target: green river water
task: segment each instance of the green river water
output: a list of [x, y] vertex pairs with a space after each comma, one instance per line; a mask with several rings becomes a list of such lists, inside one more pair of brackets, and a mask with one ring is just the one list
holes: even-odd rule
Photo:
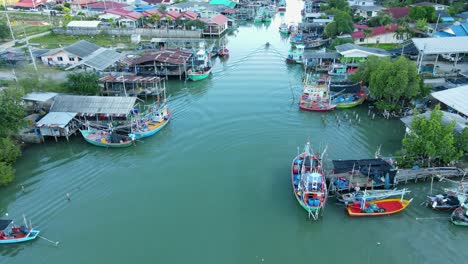
[[[22, 264], [27, 263], [67, 264], [86, 263], [335, 263], [466, 263], [468, 256], [466, 246], [468, 230], [450, 225], [447, 213], [436, 213], [420, 205], [429, 191], [429, 183], [409, 184], [414, 201], [408, 209], [398, 215], [376, 218], [349, 218], [343, 208], [330, 199], [323, 218], [316, 222], [308, 221], [306, 212], [298, 205], [292, 193], [290, 177], [290, 164], [297, 151], [309, 138], [316, 150], [328, 144], [327, 159], [371, 158], [380, 144], [383, 156], [391, 156], [400, 146], [405, 126], [398, 120], [370, 119], [365, 106], [326, 114], [298, 111], [297, 98], [301, 91], [302, 68], [298, 65], [287, 65], [284, 60], [289, 46], [288, 40], [281, 38], [278, 29], [282, 19], [287, 22], [298, 21], [302, 2], [288, 1], [288, 10], [284, 17], [277, 15], [269, 26], [241, 26], [238, 32], [227, 38], [231, 56], [225, 61], [216, 60], [212, 77], [199, 83], [174, 81], [168, 82], [169, 105], [174, 117], [169, 125], [156, 135], [125, 149], [106, 149], [89, 145], [78, 135], [69, 142], [65, 140], [27, 147], [16, 166], [17, 178], [11, 186], [0, 190], [0, 212], [20, 221], [24, 212], [45, 238], [61, 241], [57, 247], [41, 239], [24, 244], [0, 246], [0, 263]], [[344, 122], [338, 126], [334, 115], [353, 114], [355, 110], [360, 116], [362, 122]], [[67, 201], [65, 193], [71, 193], [71, 201]], [[267, 40], [271, 43], [269, 48], [264, 47]]]

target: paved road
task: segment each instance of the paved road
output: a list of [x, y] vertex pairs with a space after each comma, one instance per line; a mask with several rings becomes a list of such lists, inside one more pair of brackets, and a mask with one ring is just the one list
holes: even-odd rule
[[[50, 31], [46, 31], [48, 32], [45, 32], [29, 36], [25, 38], [15, 40], [17, 41], [16, 42], [24, 43], [27, 41], [25, 40], [30, 40], [30, 39], [42, 36], [49, 34], [50, 34]], [[7, 49], [12, 47], [15, 45], [15, 41], [11, 41], [7, 42], [0, 44], [0, 50]]]

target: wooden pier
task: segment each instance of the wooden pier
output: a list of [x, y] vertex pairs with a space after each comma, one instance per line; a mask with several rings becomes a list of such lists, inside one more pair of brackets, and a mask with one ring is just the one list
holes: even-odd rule
[[446, 178], [460, 177], [464, 175], [464, 170], [456, 167], [436, 167], [432, 168], [407, 169], [400, 169], [397, 173], [394, 180], [394, 186], [403, 183], [407, 184], [407, 183], [412, 181], [416, 183], [419, 181], [425, 181], [431, 177]]

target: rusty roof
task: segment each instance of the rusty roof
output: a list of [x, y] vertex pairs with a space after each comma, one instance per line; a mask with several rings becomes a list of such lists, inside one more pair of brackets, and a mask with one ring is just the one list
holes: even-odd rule
[[133, 65], [141, 64], [152, 61], [163, 63], [167, 63], [177, 65], [181, 65], [185, 63], [189, 60], [192, 55], [192, 53], [179, 50], [180, 49], [166, 49], [164, 50], [154, 51], [145, 54], [139, 58], [133, 59]]

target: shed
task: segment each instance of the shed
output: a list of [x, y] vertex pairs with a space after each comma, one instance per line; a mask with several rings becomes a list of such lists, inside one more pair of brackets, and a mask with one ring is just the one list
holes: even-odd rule
[[389, 56], [390, 54], [386, 51], [382, 49], [365, 47], [350, 43], [340, 45], [336, 46], [336, 49], [343, 57], [348, 58], [354, 57], [355, 58], [365, 58], [369, 56], [376, 56], [380, 57]]
[[61, 95], [56, 97], [51, 108], [51, 112], [76, 112], [80, 116], [109, 115], [119, 117], [126, 117], [132, 111], [137, 97], [114, 97], [92, 96]]
[[37, 122], [36, 126], [39, 130], [44, 142], [44, 136], [53, 136], [57, 142], [57, 137], [61, 136], [65, 136], [68, 141], [68, 137], [77, 130], [77, 126], [75, 122], [72, 122], [73, 118], [78, 114], [74, 112], [50, 112]]
[[467, 102], [468, 94], [468, 85], [463, 85], [465, 86], [461, 86], [454, 88], [450, 89], [431, 93], [432, 97], [433, 97], [444, 104], [454, 109], [463, 115], [468, 116], [468, 106]]
[[52, 92], [31, 92], [22, 97], [22, 99], [26, 101], [37, 102], [45, 102], [51, 100], [56, 96], [58, 95], [58, 93]]
[[100, 21], [72, 21], [67, 24], [67, 28], [70, 29], [97, 29], [102, 22]]
[[86, 66], [98, 71], [103, 71], [115, 64], [124, 56], [123, 54], [111, 49], [104, 48], [100, 48], [87, 56], [82, 60], [78, 63], [66, 68], [67, 71], [81, 65]]

